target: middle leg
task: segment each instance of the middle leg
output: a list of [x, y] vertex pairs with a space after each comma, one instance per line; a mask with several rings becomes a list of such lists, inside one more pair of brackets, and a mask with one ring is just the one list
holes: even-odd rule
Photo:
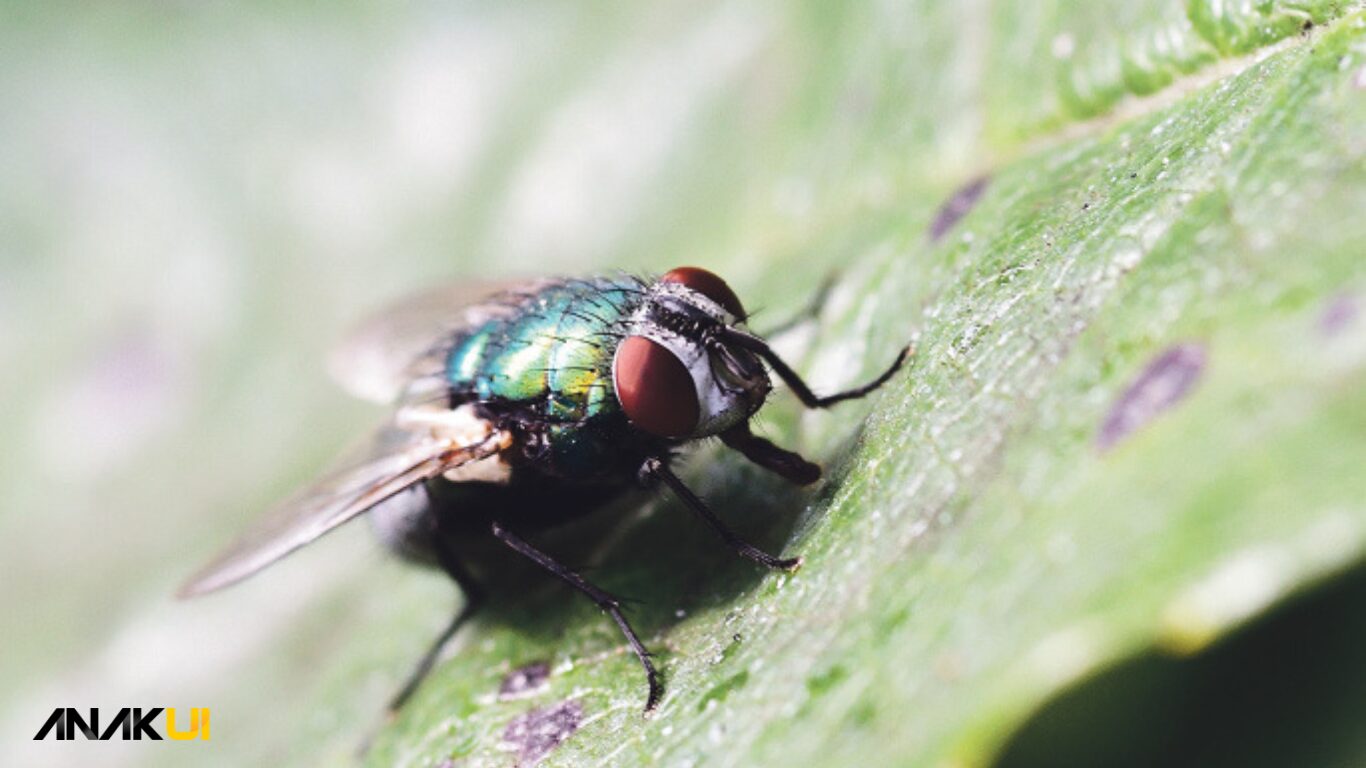
[[640, 471], [642, 477], [662, 481], [715, 532], [723, 541], [740, 555], [769, 568], [792, 571], [800, 567], [802, 561], [800, 557], [788, 558], [777, 558], [746, 542], [727, 527], [693, 491], [677, 477], [661, 459], [653, 457], [646, 460]]

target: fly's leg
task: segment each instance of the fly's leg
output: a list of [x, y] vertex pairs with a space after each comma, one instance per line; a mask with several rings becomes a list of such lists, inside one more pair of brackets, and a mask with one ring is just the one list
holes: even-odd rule
[[648, 687], [647, 701], [645, 711], [650, 712], [658, 705], [662, 690], [657, 672], [651, 660], [651, 656], [622, 612], [619, 599], [592, 584], [576, 573], [520, 538], [496, 521], [490, 526], [493, 535], [513, 550], [531, 560], [559, 579], [568, 584], [585, 595], [612, 618], [621, 630], [645, 671]]
[[451, 549], [438, 534], [435, 547], [439, 563], [445, 572], [456, 582], [464, 596], [464, 603], [448, 624], [435, 639], [407, 677], [406, 681], [389, 702], [387, 712], [392, 715], [398, 712], [430, 672], [444, 647], [461, 627], [482, 605], [484, 598], [483, 590], [450, 550]]
[[661, 481], [707, 524], [722, 540], [738, 554], [764, 566], [774, 569], [792, 571], [801, 566], [801, 557], [787, 558], [777, 558], [753, 546], [734, 533], [711, 511], [709, 507], [670, 470], [664, 461], [653, 457], [646, 460], [640, 471], [643, 478]]
[[822, 474], [819, 466], [805, 459], [797, 453], [785, 450], [766, 439], [753, 434], [747, 423], [742, 423], [724, 432], [720, 436], [724, 444], [742, 453], [748, 460], [798, 485], [808, 485], [818, 480]]
[[780, 336], [793, 330], [804, 323], [817, 317], [827, 301], [836, 281], [836, 274], [832, 273], [827, 276], [806, 306], [801, 309], [797, 314], [785, 320], [778, 325], [769, 329], [762, 334], [766, 337]]
[[881, 387], [898, 371], [913, 351], [913, 347], [909, 345], [901, 350], [891, 365], [873, 380], [861, 386], [826, 396], [817, 396], [794, 370], [774, 352], [767, 342], [757, 336], [732, 328], [723, 329], [724, 338], [760, 356], [787, 385], [808, 409], [826, 408], [843, 401], [861, 398]]

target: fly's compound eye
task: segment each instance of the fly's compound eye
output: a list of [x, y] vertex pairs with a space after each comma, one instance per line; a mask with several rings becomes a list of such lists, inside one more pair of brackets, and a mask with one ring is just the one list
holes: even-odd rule
[[643, 336], [628, 336], [618, 347], [613, 367], [614, 384], [617, 396], [628, 419], [637, 427], [656, 436], [673, 438], [690, 436], [697, 428], [700, 415], [700, 406], [693, 378], [681, 360], [667, 348]]
[[738, 297], [722, 278], [707, 270], [695, 267], [680, 267], [670, 271], [660, 278], [660, 282], [680, 284], [707, 297], [740, 320], [746, 317], [743, 307]]

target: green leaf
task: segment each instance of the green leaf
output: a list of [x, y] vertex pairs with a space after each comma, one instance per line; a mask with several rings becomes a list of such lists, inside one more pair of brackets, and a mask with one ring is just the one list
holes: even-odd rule
[[[1365, 201], [1360, 137], [1349, 139], [1363, 99], [1350, 85], [1363, 39], [1360, 16], [1352, 16], [1135, 119], [1096, 126], [995, 169], [982, 200], [939, 243], [926, 243], [922, 216], [858, 215], [822, 234], [852, 261], [802, 367], [831, 386], [869, 375], [913, 327], [920, 338], [915, 367], [875, 400], [863, 429], [846, 411], [787, 421], [779, 433], [834, 464], [828, 482], [806, 503], [712, 450], [694, 460], [694, 478], [723, 509], [786, 519], [783, 506], [801, 508], [790, 534], [782, 521], [765, 537], [807, 557], [796, 576], [758, 576], [718, 561], [662, 511], [626, 533], [603, 559], [602, 581], [651, 604], [636, 613], [668, 674], [669, 694], [657, 717], [642, 719], [640, 676], [628, 654], [593, 654], [620, 644], [590, 611], [547, 645], [521, 636], [542, 610], [518, 614], [517, 627], [484, 629], [490, 646], [465, 645], [376, 748], [376, 764], [486, 755], [512, 719], [530, 707], [577, 700], [590, 720], [555, 752], [551, 763], [859, 764], [985, 762], [1029, 713], [1070, 682], [1149, 647], [1176, 654], [1194, 653], [1294, 590], [1359, 559], [1366, 527], [1361, 463], [1366, 411], [1360, 356], [1363, 327], [1328, 333], [1321, 320], [1343, 288], [1361, 280], [1361, 227], [1350, 214]], [[504, 664], [552, 659], [552, 682], [532, 703], [487, 701]], [[1137, 377], [1171, 348], [1178, 351], [1139, 393], [1131, 432], [1105, 439], [1101, 428]], [[795, 245], [785, 261], [830, 263], [832, 248]], [[1168, 404], [1160, 402], [1173, 376], [1195, 379]]]
[[[191, 698], [215, 708], [211, 761], [340, 763], [370, 734], [370, 765], [955, 765], [1144, 762], [1123, 745], [1148, 739], [1153, 759], [1359, 761], [1366, 753], [1349, 714], [1366, 703], [1366, 683], [1325, 670], [1360, 668], [1360, 565], [1366, 548], [1366, 217], [1366, 14], [1352, 2], [1055, 2], [852, 4], [692, 4], [469, 11], [432, 38], [417, 19], [374, 18], [366, 9], [319, 29], [305, 10], [243, 26], [256, 46], [302, 34], [309, 43], [266, 54], [233, 98], [269, 106], [185, 147], [195, 157], [221, 142], [291, 172], [305, 204], [349, 213], [312, 232], [310, 207], [280, 217], [238, 200], [223, 204], [280, 231], [236, 241], [294, 255], [246, 279], [263, 299], [238, 320], [249, 343], [214, 342], [195, 375], [224, 380], [228, 397], [189, 399], [180, 426], [116, 480], [101, 480], [116, 510], [144, 509], [164, 497], [153, 468], [203, 446], [223, 474], [185, 465], [182, 546], [141, 542], [119, 555], [92, 545], [85, 577], [63, 580], [35, 622], [142, 640], [200, 638], [204, 671], [174, 685], [147, 656], [124, 662], [154, 682], [131, 684], [87, 659], [123, 659], [103, 640], [22, 643], [2, 672], [30, 689], [71, 659], [90, 676], [66, 689]], [[868, 401], [805, 414], [780, 390], [760, 418], [761, 432], [824, 463], [827, 477], [810, 492], [790, 488], [717, 445], [700, 446], [683, 465], [685, 478], [746, 536], [770, 550], [806, 558], [797, 574], [763, 574], [725, 550], [685, 509], [667, 500], [632, 499], [548, 539], [606, 589], [633, 599], [629, 613], [663, 671], [668, 691], [658, 712], [645, 717], [642, 672], [610, 621], [579, 596], [524, 569], [500, 572], [492, 606], [465, 630], [398, 718], [381, 723], [379, 706], [458, 603], [447, 584], [366, 555], [360, 530], [332, 537], [215, 603], [173, 608], [158, 601], [193, 560], [365, 422], [315, 379], [295, 384], [299, 356], [379, 297], [448, 273], [454, 246], [464, 271], [655, 269], [693, 261], [725, 273], [765, 328], [796, 314], [829, 273], [837, 282], [818, 316], [781, 340], [783, 353], [823, 392], [870, 378], [912, 337], [914, 362]], [[395, 179], [364, 154], [390, 101], [347, 112], [391, 55], [438, 79], [478, 40], [511, 40], [471, 54], [498, 87], [469, 97], [485, 120], [453, 187], [411, 168]], [[95, 33], [95, 50], [153, 96], [177, 78], [179, 54], [226, 47], [214, 18], [180, 18], [183, 43], [148, 43], [139, 29]], [[79, 609], [99, 584], [123, 584], [135, 598], [97, 623]], [[205, 126], [218, 108], [195, 97], [148, 119]], [[5, 515], [1, 531], [16, 551], [50, 532]], [[341, 133], [292, 100], [296, 89], [341, 110]], [[241, 138], [282, 124], [286, 162]], [[547, 679], [520, 696], [499, 695], [515, 676], [545, 664]], [[47, 709], [14, 703], [13, 731], [35, 730]], [[57, 332], [74, 349], [105, 338], [80, 322]], [[1279, 662], [1284, 672], [1229, 699], [1220, 683], [1258, 678]], [[51, 22], [9, 33], [32, 49], [60, 26]], [[336, 93], [323, 96], [302, 66], [336, 74]], [[202, 162], [197, 177], [240, 179], [236, 166]], [[300, 434], [261, 447], [277, 414]], [[1254, 706], [1292, 690], [1303, 708]], [[148, 764], [195, 759], [138, 747]], [[187, 669], [195, 649], [179, 648], [161, 659]], [[34, 268], [35, 280], [76, 281], [60, 269]], [[423, 147], [422, 122], [395, 129]], [[128, 511], [120, 520], [165, 522], [167, 517]], [[129, 38], [155, 53], [120, 53]], [[24, 559], [29, 582], [49, 572]], [[41, 495], [21, 488], [5, 507]]]

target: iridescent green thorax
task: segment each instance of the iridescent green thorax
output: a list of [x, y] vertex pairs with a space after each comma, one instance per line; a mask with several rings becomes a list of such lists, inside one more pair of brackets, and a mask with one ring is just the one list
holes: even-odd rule
[[616, 415], [619, 410], [612, 384], [612, 358], [624, 322], [644, 298], [644, 285], [636, 278], [622, 276], [550, 283], [531, 294], [508, 299], [515, 311], [486, 321], [455, 340], [447, 361], [447, 377], [455, 398], [522, 405], [526, 411], [553, 423], [579, 423], [601, 416]]

